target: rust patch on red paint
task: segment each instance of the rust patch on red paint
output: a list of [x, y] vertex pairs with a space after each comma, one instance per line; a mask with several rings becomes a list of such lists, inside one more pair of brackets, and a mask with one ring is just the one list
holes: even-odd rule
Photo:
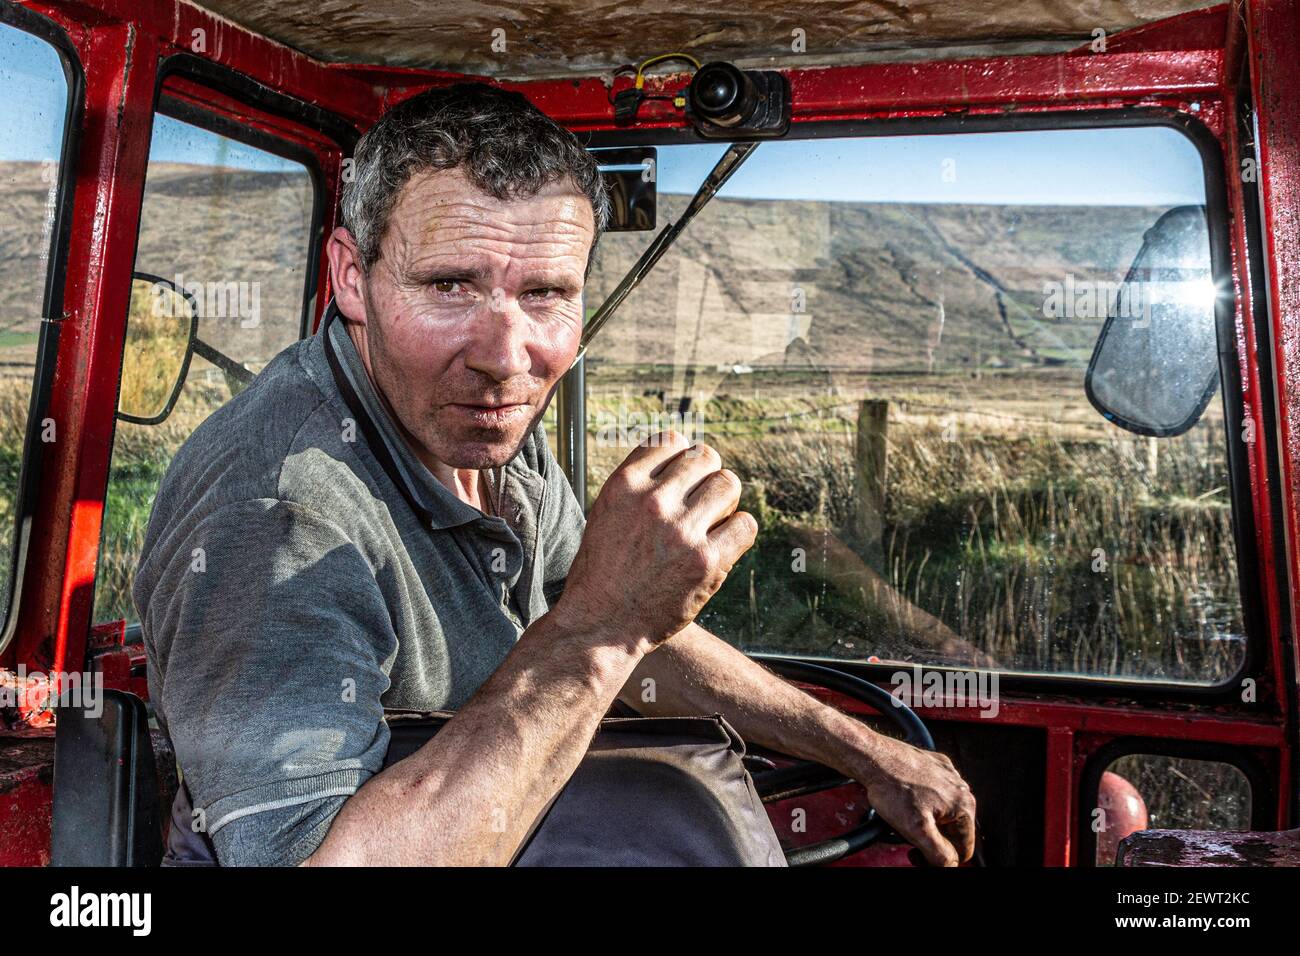
[[50, 850], [54, 740], [52, 729], [20, 731], [0, 737], [0, 866], [43, 866], [49, 864]]
[[53, 767], [54, 740], [51, 732], [27, 737], [7, 738], [0, 742], [0, 793], [8, 792], [25, 783], [36, 780], [48, 783], [52, 781]]
[[1182, 867], [1290, 867], [1300, 865], [1300, 830], [1273, 832], [1243, 832], [1152, 830], [1134, 834], [1121, 842], [1117, 860], [1118, 866], [1139, 867], [1177, 866]]

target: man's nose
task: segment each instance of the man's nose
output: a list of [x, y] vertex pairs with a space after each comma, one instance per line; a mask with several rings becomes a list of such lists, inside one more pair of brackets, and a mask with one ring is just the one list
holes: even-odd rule
[[502, 382], [531, 371], [530, 338], [533, 331], [532, 323], [516, 299], [500, 290], [494, 290], [493, 294], [477, 312], [465, 356], [465, 362], [467, 367], [491, 376], [495, 381]]

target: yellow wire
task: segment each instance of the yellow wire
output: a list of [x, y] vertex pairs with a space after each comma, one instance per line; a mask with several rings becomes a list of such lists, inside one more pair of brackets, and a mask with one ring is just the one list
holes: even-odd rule
[[698, 71], [701, 67], [701, 62], [689, 54], [681, 52], [675, 52], [654, 56], [644, 61], [638, 66], [635, 79], [635, 89], [643, 89], [645, 79], [643, 72], [647, 67], [669, 59], [682, 59], [691, 63]]

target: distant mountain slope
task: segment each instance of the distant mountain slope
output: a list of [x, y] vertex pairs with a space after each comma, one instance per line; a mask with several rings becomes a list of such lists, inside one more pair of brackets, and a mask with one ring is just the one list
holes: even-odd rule
[[[300, 325], [312, 197], [306, 175], [247, 171], [180, 164], [152, 164], [146, 186], [146, 215], [136, 249], [137, 269], [173, 280], [179, 272], [185, 283], [201, 283], [212, 289], [245, 282], [245, 302], [251, 304], [256, 283], [257, 325], [231, 307], [211, 309], [201, 323], [200, 334], [212, 344], [248, 361], [263, 361], [297, 337]], [[45, 243], [35, 224], [53, 213], [49, 184], [42, 181], [40, 163], [0, 163], [0, 194], [6, 209], [0, 220], [0, 330], [35, 338], [45, 272], [40, 253]]]
[[[1137, 207], [1039, 207], [837, 203], [716, 199], [685, 233], [592, 347], [593, 361], [714, 366], [778, 360], [791, 340], [802, 339], [814, 361], [830, 366], [908, 370], [938, 365], [1041, 365], [1087, 357], [1098, 328], [1098, 319], [1047, 320], [1041, 315], [1044, 283], [1075, 279], [1120, 282], [1149, 227], [1163, 210]], [[259, 283], [262, 323], [248, 330], [231, 320], [206, 324], [204, 335], [249, 357], [267, 358], [296, 334], [302, 293], [304, 237], [311, 211], [302, 176], [156, 164], [148, 181], [152, 215], [139, 239], [138, 261], [145, 271], [203, 281]], [[0, 333], [34, 333], [44, 271], [40, 256], [42, 236], [30, 223], [45, 221], [49, 190], [36, 163], [0, 163], [0, 185], [7, 209], [0, 222]], [[651, 232], [604, 236], [589, 281], [588, 308], [598, 305], [650, 240]], [[660, 225], [681, 212], [686, 196], [661, 195]], [[803, 312], [793, 302], [802, 293]]]
[[[885, 369], [924, 368], [931, 346], [939, 364], [1043, 365], [1089, 353], [1099, 328], [1099, 319], [1050, 320], [1043, 315], [1044, 283], [1067, 280], [1121, 282], [1148, 229], [1163, 209], [1131, 207], [1040, 207], [784, 202], [716, 199], [690, 226], [592, 348], [593, 358], [622, 363], [681, 363], [690, 355], [699, 365], [751, 363], [782, 348], [793, 334], [803, 337], [826, 365]], [[588, 306], [595, 307], [636, 259], [651, 233], [624, 233], [603, 238], [589, 285]], [[684, 197], [661, 196], [661, 226], [684, 207]], [[796, 290], [802, 290], [805, 312], [794, 312]]]

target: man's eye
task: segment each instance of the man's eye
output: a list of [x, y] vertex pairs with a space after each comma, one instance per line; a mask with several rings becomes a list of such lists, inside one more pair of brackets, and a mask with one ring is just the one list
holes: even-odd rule
[[460, 290], [460, 284], [458, 281], [449, 279], [439, 279], [433, 281], [432, 286], [435, 291], [444, 294], [451, 294]]

